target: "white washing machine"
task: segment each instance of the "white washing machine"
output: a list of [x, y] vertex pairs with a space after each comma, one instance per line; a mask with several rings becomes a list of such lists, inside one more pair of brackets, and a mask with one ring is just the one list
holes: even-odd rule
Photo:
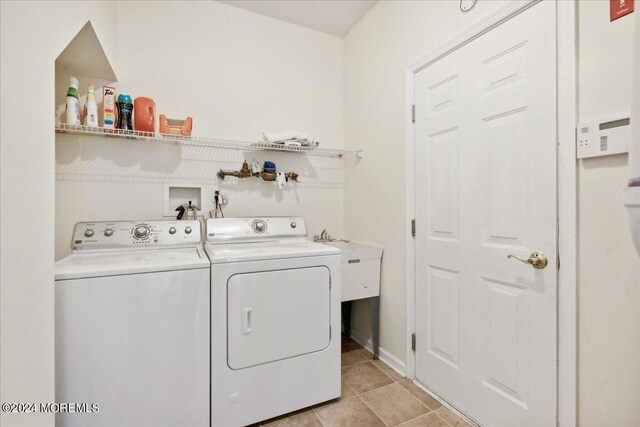
[[[56, 413], [56, 426], [209, 426], [210, 370], [209, 364], [210, 326], [210, 264], [201, 244], [201, 224], [197, 221], [111, 222], [77, 223], [74, 229], [72, 243], [73, 254], [55, 264], [55, 373], [56, 377], [55, 402], [87, 403], [86, 412]], [[97, 412], [89, 405], [98, 404]]]
[[266, 217], [262, 218], [225, 218], [208, 220], [205, 249], [211, 261], [211, 310], [212, 356], [211, 420], [214, 427], [234, 427], [247, 425], [335, 398], [340, 397], [340, 249], [307, 241], [304, 218], [297, 217]]

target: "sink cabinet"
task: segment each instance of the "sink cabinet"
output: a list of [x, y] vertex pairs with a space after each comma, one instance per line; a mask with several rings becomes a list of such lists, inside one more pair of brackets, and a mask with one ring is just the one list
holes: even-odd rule
[[352, 304], [354, 300], [368, 299], [371, 323], [373, 355], [374, 359], [378, 359], [379, 335], [379, 313], [380, 279], [381, 260], [383, 252], [381, 247], [355, 242], [335, 242], [325, 243], [341, 249], [341, 282], [342, 318], [345, 335], [350, 336]]
[[379, 296], [380, 290], [380, 266], [383, 249], [379, 247], [357, 242], [328, 242], [327, 244], [341, 249], [342, 288], [341, 297], [342, 302], [349, 301]]

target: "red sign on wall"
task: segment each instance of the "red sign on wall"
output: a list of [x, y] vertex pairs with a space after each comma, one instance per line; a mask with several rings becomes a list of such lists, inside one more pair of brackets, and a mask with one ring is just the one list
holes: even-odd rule
[[610, 0], [610, 21], [613, 21], [634, 11], [634, 0]]

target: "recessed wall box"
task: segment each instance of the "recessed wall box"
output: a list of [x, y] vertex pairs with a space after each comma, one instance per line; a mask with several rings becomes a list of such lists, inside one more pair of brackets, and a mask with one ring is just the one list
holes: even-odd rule
[[210, 205], [210, 197], [207, 197], [208, 187], [204, 185], [196, 183], [164, 183], [164, 217], [174, 217], [177, 215], [176, 208], [180, 205], [188, 204], [189, 201], [201, 211], [208, 210]]
[[628, 152], [631, 138], [630, 125], [630, 118], [628, 114], [627, 116], [619, 116], [591, 122], [580, 123], [577, 128], [577, 158], [585, 158], [624, 153]]

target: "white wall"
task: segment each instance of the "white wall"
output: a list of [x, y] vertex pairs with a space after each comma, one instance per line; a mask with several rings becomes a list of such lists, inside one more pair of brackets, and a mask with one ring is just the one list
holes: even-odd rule
[[[1, 192], [2, 196], [1, 217], [1, 344], [0, 401], [5, 402], [54, 402], [53, 270], [54, 250], [54, 126], [54, 60], [78, 31], [91, 19], [97, 32], [102, 38], [105, 51], [111, 56], [116, 56], [117, 41], [112, 30], [115, 26], [114, 2], [59, 3], [55, 2], [4, 2], [0, 3], [1, 83]], [[4, 426], [33, 425], [53, 425], [53, 414], [9, 414], [2, 412], [0, 422]], [[21, 208], [28, 216], [16, 214]]]
[[[579, 418], [581, 426], [640, 426], [640, 316], [640, 261], [632, 245], [628, 226], [626, 209], [621, 205], [622, 191], [629, 177], [628, 156], [624, 154], [583, 160], [579, 162], [579, 386]], [[579, 5], [579, 120], [588, 121], [612, 115], [629, 114], [631, 98], [633, 25], [636, 13], [609, 23], [609, 3], [605, 1], [581, 1]]]
[[[366, 155], [348, 178], [345, 189], [345, 234], [352, 239], [378, 243], [384, 246], [381, 296], [381, 319], [380, 346], [400, 361], [405, 361], [405, 326], [406, 306], [405, 245], [408, 238], [406, 218], [406, 155], [405, 136], [406, 123], [405, 72], [410, 65], [479, 20], [505, 5], [506, 1], [479, 1], [471, 13], [461, 14], [458, 1], [382, 1], [375, 6], [346, 37], [345, 100], [345, 147], [364, 147]], [[365, 302], [355, 305], [354, 330], [369, 337], [368, 311]]]
[[[322, 147], [343, 147], [343, 39], [279, 21], [216, 2], [190, 2], [154, 2], [120, 2], [117, 9], [118, 65], [117, 92], [154, 98], [158, 112], [178, 118], [190, 115], [194, 120], [194, 135], [243, 140], [259, 140], [263, 132], [292, 128], [304, 131], [319, 139]], [[272, 215], [300, 215], [306, 217], [310, 235], [317, 234], [325, 227], [334, 235], [342, 235], [343, 181], [342, 161], [293, 154], [240, 152], [154, 143], [116, 142], [90, 137], [58, 136], [56, 147], [56, 259], [67, 254], [73, 223], [83, 220], [151, 219], [163, 216], [163, 183], [195, 183], [205, 186], [209, 195], [218, 188], [231, 200], [224, 213], [230, 216]], [[243, 160], [275, 161], [280, 170], [299, 172], [301, 181], [281, 191], [275, 184], [253, 178], [241, 181], [231, 177], [219, 182], [215, 174], [220, 169], [239, 169]], [[60, 76], [56, 95], [57, 103], [64, 103], [66, 76]]]

